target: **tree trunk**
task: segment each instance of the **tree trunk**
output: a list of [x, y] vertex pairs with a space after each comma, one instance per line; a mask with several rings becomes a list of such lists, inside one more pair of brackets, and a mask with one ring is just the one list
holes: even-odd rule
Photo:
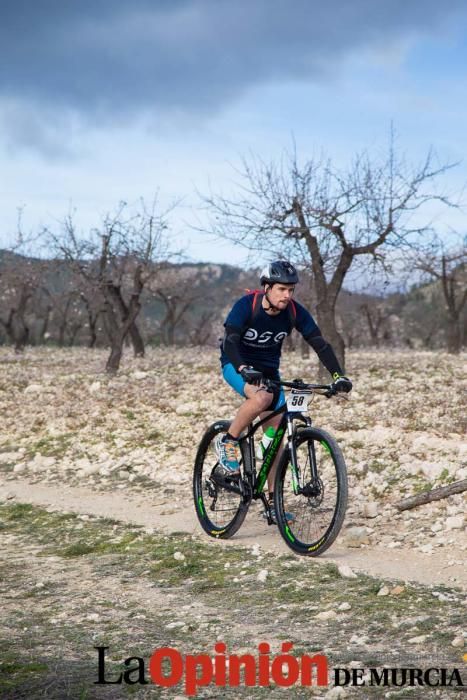
[[446, 498], [451, 495], [461, 493], [467, 490], [467, 478], [466, 480], [458, 481], [443, 487], [439, 487], [427, 492], [419, 494], [415, 496], [407, 498], [395, 504], [395, 507], [400, 511], [407, 510], [436, 500], [440, 500]]
[[48, 329], [52, 308], [51, 306], [47, 306], [41, 330], [39, 334], [39, 343], [43, 344], [46, 340], [45, 336], [48, 331]]
[[121, 333], [119, 333], [118, 336], [113, 338], [111, 347], [111, 351], [107, 360], [106, 365], [106, 373], [111, 375], [115, 375], [119, 368], [121, 360], [123, 349], [123, 345], [125, 336]]
[[141, 335], [138, 327], [134, 321], [130, 327], [129, 332], [133, 348], [134, 356], [137, 357], [144, 357], [145, 353], [145, 348], [143, 339]]
[[454, 354], [459, 354], [461, 349], [461, 332], [460, 327], [459, 318], [448, 318], [447, 337], [447, 348], [449, 353]]
[[[323, 337], [333, 348], [339, 363], [344, 373], [345, 373], [345, 343], [337, 328], [333, 310], [323, 309], [318, 306], [317, 313], [317, 321]], [[329, 378], [328, 374], [325, 370], [320, 372], [320, 375]]]
[[[137, 357], [144, 357], [145, 351], [144, 342], [135, 321], [130, 323], [129, 334], [133, 348], [134, 356]], [[127, 322], [129, 315], [129, 308], [122, 296], [121, 288], [116, 285], [112, 285], [112, 293], [113, 299], [118, 307], [123, 323]]]
[[97, 326], [98, 314], [93, 318], [91, 314], [88, 315], [89, 335], [88, 348], [95, 348], [97, 341], [97, 332], [96, 328]]
[[141, 289], [137, 289], [132, 295], [130, 302], [127, 308], [127, 314], [124, 322], [118, 320], [112, 301], [115, 301], [118, 290], [115, 286], [108, 284], [106, 288], [108, 295], [106, 298], [106, 306], [107, 326], [111, 343], [111, 351], [106, 364], [106, 373], [113, 375], [118, 371], [122, 355], [124, 342], [140, 310], [141, 306], [139, 299], [141, 293]]
[[24, 318], [18, 316], [18, 326], [14, 334], [15, 336], [14, 349], [17, 354], [23, 352], [26, 345], [28, 341], [29, 335], [29, 328], [26, 323]]

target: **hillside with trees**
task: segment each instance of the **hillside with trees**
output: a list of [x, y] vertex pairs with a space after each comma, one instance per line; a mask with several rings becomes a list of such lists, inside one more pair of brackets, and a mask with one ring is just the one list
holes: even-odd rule
[[[11, 345], [19, 352], [28, 345], [112, 347], [112, 315], [119, 314], [119, 322], [124, 321], [134, 293], [134, 276], [130, 273], [135, 264], [126, 260], [127, 267], [113, 293], [121, 303], [109, 311], [109, 301], [93, 279], [80, 276], [77, 261], [31, 258], [3, 250], [0, 254], [0, 344]], [[258, 269], [244, 270], [228, 264], [193, 263], [156, 263], [139, 298], [140, 309], [132, 322], [134, 327], [133, 336], [128, 332], [125, 337], [127, 343], [132, 343], [136, 354], [144, 354], [144, 346], [215, 346], [222, 331], [222, 323], [233, 301], [250, 289], [258, 287]], [[409, 291], [384, 295], [367, 294], [345, 290], [340, 295], [337, 306], [337, 324], [347, 348], [392, 347], [459, 351], [466, 346], [467, 309], [464, 302], [459, 317], [459, 346], [450, 349], [450, 329], [447, 303], [443, 291], [442, 279], [411, 286]], [[314, 312], [317, 301], [308, 292], [310, 286], [305, 284], [297, 288], [297, 299]], [[464, 265], [457, 269], [459, 305], [465, 288], [466, 274]], [[289, 340], [292, 347], [300, 346], [299, 337]], [[88, 260], [87, 267], [90, 272], [94, 267]]]

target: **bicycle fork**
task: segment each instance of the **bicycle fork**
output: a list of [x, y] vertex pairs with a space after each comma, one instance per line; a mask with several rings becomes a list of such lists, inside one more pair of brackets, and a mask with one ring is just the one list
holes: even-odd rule
[[[293, 438], [294, 432], [292, 419], [289, 418], [287, 422], [288, 434], [288, 447], [290, 458], [290, 464], [292, 483], [292, 487], [295, 495], [303, 494], [307, 496], [314, 495], [317, 488], [319, 492], [319, 480], [314, 440], [309, 440], [307, 444], [310, 469], [310, 480], [301, 487], [300, 484], [300, 470], [297, 458], [297, 453]], [[305, 419], [306, 425], [311, 426], [311, 420]]]
[[288, 445], [290, 469], [291, 469], [292, 486], [294, 494], [297, 495], [300, 493], [299, 480], [299, 473], [298, 468], [297, 455], [296, 450], [293, 438], [294, 434], [294, 430], [292, 418], [288, 417], [287, 420], [287, 431]]

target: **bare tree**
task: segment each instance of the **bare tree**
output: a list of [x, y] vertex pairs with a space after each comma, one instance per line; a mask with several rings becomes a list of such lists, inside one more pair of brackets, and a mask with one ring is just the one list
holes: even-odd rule
[[106, 216], [100, 228], [92, 231], [87, 238], [79, 235], [71, 215], [66, 218], [59, 235], [48, 230], [44, 233], [52, 241], [56, 253], [66, 260], [73, 271], [81, 277], [87, 291], [80, 290], [81, 299], [85, 298], [90, 320], [92, 295], [100, 300], [100, 311], [110, 343], [110, 351], [105, 370], [112, 375], [119, 369], [125, 339], [130, 336], [136, 356], [144, 355], [144, 343], [136, 322], [141, 306], [141, 299], [144, 288], [157, 272], [159, 261], [167, 258], [168, 253], [164, 234], [167, 228], [166, 213], [156, 213], [156, 200], [149, 211], [142, 201], [140, 209], [135, 215], [127, 215], [127, 205], [122, 203], [115, 214]]
[[438, 177], [451, 168], [452, 164], [436, 166], [434, 153], [430, 150], [422, 163], [413, 168], [397, 155], [392, 135], [387, 157], [373, 160], [365, 153], [356, 157], [348, 170], [342, 172], [323, 159], [309, 161], [300, 166], [296, 153], [289, 154], [278, 164], [268, 164], [256, 158], [244, 162], [240, 172], [241, 188], [237, 197], [230, 198], [212, 193], [202, 198], [212, 217], [210, 227], [202, 229], [254, 251], [269, 252], [270, 256], [290, 256], [311, 272], [315, 314], [324, 336], [332, 343], [343, 367], [345, 344], [336, 324], [336, 303], [348, 272], [360, 259], [366, 267], [372, 266], [390, 273], [390, 251], [412, 242], [415, 235], [427, 230], [421, 219], [424, 207], [435, 200], [453, 206], [447, 198], [433, 189]]
[[177, 343], [177, 330], [184, 335], [183, 344], [192, 339], [192, 328], [196, 327], [195, 336], [198, 342], [205, 336], [207, 326], [213, 319], [215, 315], [211, 311], [202, 313], [202, 319], [192, 319], [187, 323], [187, 315], [193, 316], [196, 304], [202, 299], [204, 304], [209, 303], [209, 298], [206, 294], [205, 285], [207, 281], [203, 270], [196, 266], [189, 265], [179, 266], [166, 265], [160, 269], [156, 279], [148, 285], [150, 293], [163, 305], [163, 316], [160, 322], [160, 332], [162, 343], [169, 346]]
[[438, 236], [427, 249], [421, 250], [413, 262], [414, 267], [422, 272], [425, 279], [437, 281], [441, 291], [447, 313], [447, 346], [448, 352], [457, 354], [461, 351], [464, 340], [464, 329], [462, 324], [463, 312], [466, 306], [467, 296], [467, 236], [462, 243], [447, 251], [445, 244]]
[[367, 301], [360, 306], [360, 309], [363, 313], [367, 323], [371, 344], [377, 347], [380, 345], [382, 331], [385, 323], [390, 316], [390, 312], [384, 307], [384, 303], [380, 300], [373, 300], [372, 302]]
[[31, 339], [31, 324], [33, 312], [33, 299], [38, 299], [40, 291], [44, 269], [43, 261], [28, 256], [28, 245], [30, 241], [18, 234], [17, 241], [7, 250], [3, 250], [0, 259], [0, 324], [3, 328], [9, 342], [13, 345], [16, 352], [22, 352], [27, 344]]
[[218, 320], [218, 311], [214, 309], [214, 310], [204, 310], [199, 317], [191, 321], [189, 332], [189, 338], [192, 345], [201, 346], [208, 345], [213, 339], [213, 326], [216, 320]]

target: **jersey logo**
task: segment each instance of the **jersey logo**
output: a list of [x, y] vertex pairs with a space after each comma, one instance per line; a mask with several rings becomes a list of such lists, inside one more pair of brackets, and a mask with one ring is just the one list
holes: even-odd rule
[[248, 328], [244, 334], [243, 340], [258, 345], [263, 345], [267, 343], [272, 340], [275, 343], [281, 343], [287, 335], [287, 332], [282, 331], [274, 335], [272, 331], [265, 331], [260, 334], [253, 328]]

